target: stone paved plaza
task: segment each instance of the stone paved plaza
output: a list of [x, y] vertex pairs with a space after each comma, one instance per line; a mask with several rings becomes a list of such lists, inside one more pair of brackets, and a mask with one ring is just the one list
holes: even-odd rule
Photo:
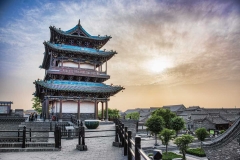
[[[70, 140], [62, 139], [62, 147], [61, 151], [34, 152], [14, 152], [0, 153], [0, 160], [127, 160], [127, 156], [123, 156], [123, 148], [112, 147], [112, 143], [116, 137], [110, 135], [114, 135], [116, 133], [113, 131], [108, 131], [106, 132], [86, 132], [86, 137], [97, 136], [106, 136], [108, 135], [112, 137], [87, 138], [86, 139], [86, 144], [88, 148], [88, 151], [80, 151], [76, 150], [76, 144], [78, 143], [78, 139], [74, 139]], [[153, 147], [154, 142], [155, 142], [154, 138], [142, 138], [142, 147]], [[94, 131], [101, 130], [114, 130], [115, 126], [114, 124], [109, 125], [101, 125]], [[207, 157], [202, 158], [194, 157], [196, 156], [187, 155], [187, 160], [207, 160]], [[176, 145], [171, 142], [169, 147], [176, 147]], [[179, 153], [179, 150], [173, 150], [173, 152]], [[160, 148], [164, 148], [166, 146], [160, 145]], [[90, 131], [87, 128], [86, 131]], [[52, 141], [52, 139], [49, 140]]]
[[[99, 138], [86, 138], [86, 144], [88, 148], [88, 151], [80, 151], [76, 150], [76, 144], [78, 143], [78, 139], [67, 140], [63, 139], [62, 140], [62, 147], [61, 151], [47, 152], [16, 152], [0, 153], [0, 160], [127, 160], [127, 156], [123, 157], [123, 149], [121, 148], [113, 147], [112, 144], [113, 140], [114, 142], [114, 137], [101, 137]], [[90, 136], [99, 135], [114, 135], [114, 132], [110, 131], [111, 132], [102, 133], [104, 132], [98, 133], [88, 132], [86, 133], [86, 137]], [[98, 130], [114, 129], [114, 125], [99, 125]]]

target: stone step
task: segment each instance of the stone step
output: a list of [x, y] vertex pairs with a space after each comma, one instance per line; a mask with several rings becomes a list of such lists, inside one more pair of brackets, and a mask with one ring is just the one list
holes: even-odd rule
[[30, 148], [0, 148], [0, 152], [33, 152], [48, 151], [59, 151], [62, 149], [52, 147], [46, 148], [47, 147], [41, 148], [34, 148], [28, 147]]
[[[30, 147], [30, 148], [39, 147], [44, 148], [46, 147], [47, 148], [56, 146], [55, 145], [55, 143], [37, 142], [38, 143], [34, 142], [26, 142], [26, 144], [25, 144], [27, 148]], [[17, 142], [13, 143], [0, 143], [0, 148], [21, 148], [22, 146], [22, 142]]]

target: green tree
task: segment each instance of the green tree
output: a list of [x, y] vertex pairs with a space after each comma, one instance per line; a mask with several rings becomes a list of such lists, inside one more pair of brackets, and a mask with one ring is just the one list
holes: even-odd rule
[[199, 129], [195, 130], [195, 133], [199, 141], [200, 139], [201, 142], [201, 150], [202, 148], [202, 143], [209, 134], [205, 128], [197, 128]]
[[130, 118], [131, 116], [131, 119], [138, 120], [139, 120], [139, 118], [140, 114], [137, 112], [131, 112], [133, 113], [128, 113], [126, 116], [126, 118]]
[[33, 97], [31, 101], [33, 101], [32, 106], [32, 107], [39, 115], [42, 111], [42, 107], [41, 100], [37, 97]]
[[183, 119], [184, 118], [178, 117], [174, 117], [172, 120], [172, 129], [176, 131], [176, 136], [177, 136], [179, 131], [185, 127], [185, 123]]
[[170, 140], [174, 138], [175, 132], [174, 130], [168, 129], [166, 128], [162, 130], [159, 136], [159, 137], [161, 140], [163, 145], [166, 145], [166, 154], [168, 154], [168, 145]]
[[155, 145], [159, 145], [157, 143], [157, 134], [158, 134], [163, 130], [164, 126], [164, 121], [162, 117], [160, 116], [153, 115], [147, 120], [146, 125], [148, 130], [155, 134]]
[[[108, 108], [108, 116], [112, 117], [110, 118], [117, 117], [119, 116], [119, 110], [117, 109], [112, 109]], [[100, 118], [102, 116], [102, 112], [103, 111], [99, 110], [98, 115]], [[106, 114], [106, 110], [104, 110], [104, 117]], [[106, 117], [105, 116], [105, 118], [106, 118]]]
[[188, 149], [188, 145], [193, 142], [194, 138], [193, 136], [189, 135], [182, 135], [181, 137], [177, 137], [174, 142], [182, 153], [183, 155], [183, 160], [186, 160], [186, 150]]
[[163, 119], [165, 123], [165, 126], [163, 127], [170, 129], [172, 129], [172, 118], [176, 117], [176, 114], [172, 112], [168, 109], [166, 109], [160, 108], [156, 110], [151, 114], [154, 115], [161, 116]]

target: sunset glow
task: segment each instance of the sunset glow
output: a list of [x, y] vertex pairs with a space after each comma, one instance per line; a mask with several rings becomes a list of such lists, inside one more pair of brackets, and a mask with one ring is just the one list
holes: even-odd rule
[[232, 0], [227, 1], [211, 0], [182, 0], [178, 1], [160, 0], [134, 0], [130, 1], [124, 0], [112, 0], [100, 1], [90, 0], [86, 1], [74, 0], [9, 0], [0, 2], [0, 101], [13, 101], [13, 108], [31, 109], [33, 94], [35, 90], [34, 80], [43, 78], [45, 74], [43, 69], [39, 69], [43, 59], [44, 48], [43, 41], [49, 41], [49, 26], [51, 25], [66, 31], [77, 25], [79, 18], [83, 28], [90, 34], [94, 36], [112, 36], [111, 40], [101, 49], [112, 50], [118, 53], [107, 62], [107, 74], [112, 77], [104, 83], [124, 86], [125, 90], [112, 97], [109, 103], [109, 108], [116, 108], [123, 111], [130, 108], [139, 108], [160, 107], [164, 105], [184, 104], [186, 107], [196, 105], [203, 107], [240, 107], [240, 46], [239, 42], [240, 36], [240, 2]]
[[170, 60], [164, 57], [160, 57], [162, 58], [157, 58], [149, 60], [147, 63], [147, 67], [153, 74], [160, 73], [166, 69], [172, 66], [172, 64]]

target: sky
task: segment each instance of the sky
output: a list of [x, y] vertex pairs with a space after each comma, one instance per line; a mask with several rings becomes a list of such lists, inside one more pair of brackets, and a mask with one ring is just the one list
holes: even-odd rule
[[198, 106], [206, 108], [240, 108], [240, 2], [236, 0], [136, 0], [129, 1], [125, 0], [38, 0], [10, 0], [8, 1], [0, 1], [0, 101], [13, 101], [12, 109], [31, 109], [33, 94], [36, 90], [33, 81], [44, 78], [44, 70], [39, 68], [43, 59], [44, 47], [43, 42], [50, 40], [50, 33], [49, 26], [55, 26], [65, 31], [70, 29], [77, 25], [79, 18], [83, 28], [92, 35], [110, 35], [114, 37], [101, 49], [116, 50], [118, 54], [108, 61], [108, 74], [112, 77], [104, 83], [124, 86], [125, 90], [112, 97], [109, 103], [109, 107], [118, 109], [122, 111], [133, 108], [140, 108], [159, 107], [167, 105], [183, 104], [187, 107], [192, 106]]

